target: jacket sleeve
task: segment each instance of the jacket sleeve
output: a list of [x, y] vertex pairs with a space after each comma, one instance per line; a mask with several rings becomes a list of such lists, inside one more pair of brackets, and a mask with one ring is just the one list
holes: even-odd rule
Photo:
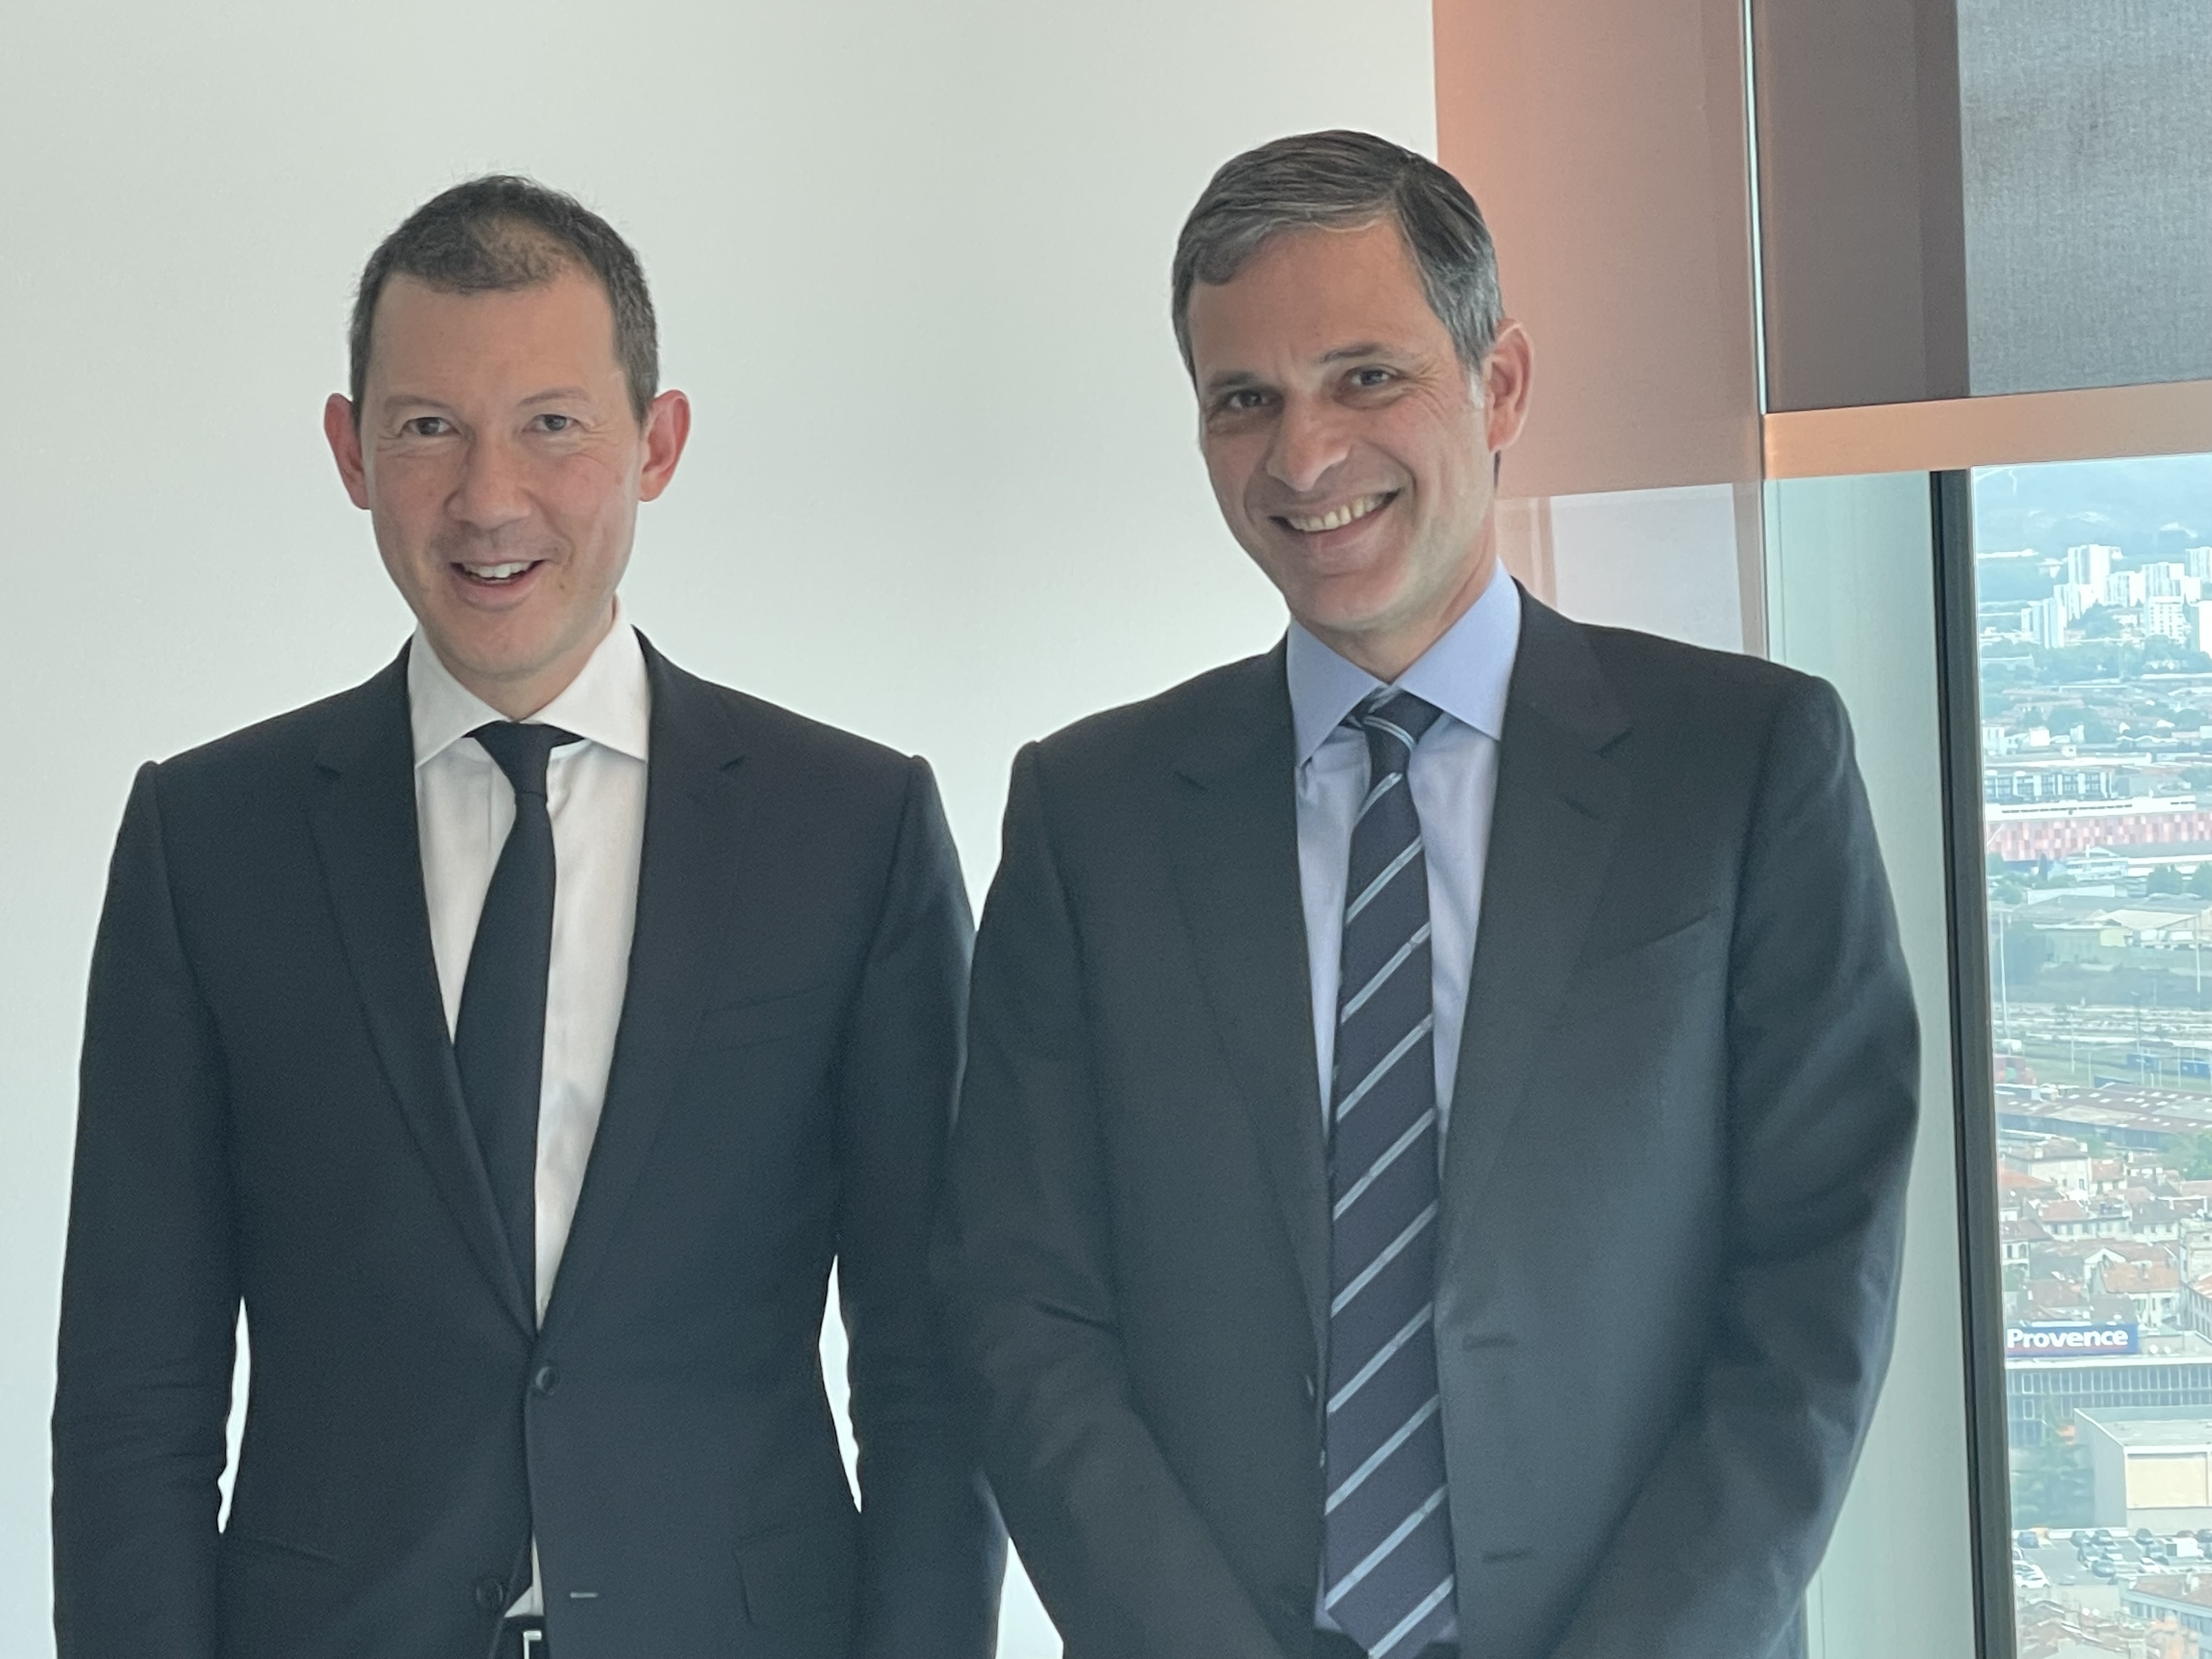
[[969, 1072], [954, 1139], [950, 1196], [938, 1238], [937, 1272], [951, 1300], [956, 1331], [987, 1398], [986, 1464], [1032, 1579], [1073, 1654], [1138, 1659], [1282, 1659], [1259, 1613], [1172, 1473], [1135, 1405], [1117, 1328], [1102, 1141], [1097, 1121], [1077, 930], [1054, 856], [1034, 745], [1016, 760], [1001, 855], [977, 945]]
[[186, 957], [173, 906], [159, 801], [160, 774], [151, 764], [141, 769], [125, 813], [94, 949], [85, 1025], [52, 1424], [55, 1618], [59, 1659], [102, 1659], [129, 1651], [210, 1659], [217, 1653], [217, 1481], [224, 1466], [240, 1292], [234, 1261], [224, 1069], [216, 1032]]
[[961, 1064], [973, 923], [957, 855], [927, 765], [912, 762], [883, 909], [863, 973], [839, 1073], [842, 1176], [838, 1271], [862, 1508], [863, 1584], [855, 1659], [927, 1654], [947, 1659], [988, 1659], [994, 1649], [1006, 1535], [978, 1464], [972, 1407], [958, 1387], [927, 1266]]
[[1729, 1249], [1712, 1344], [1694, 1407], [1655, 1462], [1555, 1650], [1555, 1659], [1711, 1659], [1718, 1653], [1765, 1656], [1788, 1632], [1842, 1503], [1890, 1355], [1900, 1265], [1905, 1193], [1917, 1113], [1918, 1028], [1888, 890], [1841, 702], [1826, 683], [1804, 679], [1784, 699], [1770, 729], [1741, 873], [1729, 988]]

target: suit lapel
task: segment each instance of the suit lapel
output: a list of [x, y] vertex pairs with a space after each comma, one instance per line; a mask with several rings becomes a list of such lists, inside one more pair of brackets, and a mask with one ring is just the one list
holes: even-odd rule
[[1538, 1047], [1583, 946], [1611, 864], [1626, 801], [1627, 783], [1608, 750], [1629, 728], [1579, 628], [1523, 594], [1522, 635], [1507, 702], [1478, 937], [1459, 1055], [1443, 1173], [1446, 1261], [1455, 1218], [1467, 1212], [1488, 1179], [1508, 1130], [1527, 1093]]
[[562, 1325], [585, 1296], [623, 1218], [685, 1063], [702, 1013], [706, 991], [731, 935], [726, 921], [753, 803], [738, 778], [743, 752], [735, 726], [707, 687], [667, 662], [641, 637], [652, 695], [645, 829], [635, 925], [623, 1006], [600, 1121], [544, 1322], [549, 1334]]
[[397, 660], [367, 684], [339, 701], [316, 757], [319, 786], [310, 810], [313, 830], [341, 938], [380, 1063], [445, 1204], [510, 1316], [527, 1331], [534, 1328], [517, 1268], [511, 1259], [461, 1095], [429, 936], [416, 817], [415, 779], [403, 651]]
[[1194, 736], [1177, 763], [1169, 836], [1176, 885], [1210, 1011], [1253, 1124], [1290, 1239], [1313, 1323], [1316, 1358], [1325, 1353], [1328, 1265], [1328, 1200], [1297, 842], [1294, 744], [1282, 649], [1233, 670], [1219, 717]]

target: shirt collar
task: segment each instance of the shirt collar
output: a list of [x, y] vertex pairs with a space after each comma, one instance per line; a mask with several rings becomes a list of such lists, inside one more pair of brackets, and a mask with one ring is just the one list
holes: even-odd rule
[[[651, 695], [636, 630], [622, 615], [618, 600], [614, 624], [570, 685], [526, 722], [553, 725], [641, 762], [647, 759]], [[418, 627], [409, 653], [407, 678], [415, 765], [418, 768], [483, 725], [506, 718], [456, 680]]]
[[[1522, 627], [1519, 588], [1500, 560], [1487, 586], [1472, 606], [1395, 682], [1395, 688], [1414, 693], [1444, 713], [1497, 741], [1501, 737], [1507, 696]], [[1286, 671], [1299, 765], [1310, 760], [1358, 704], [1384, 684], [1349, 661], [1293, 620], [1288, 635]]]

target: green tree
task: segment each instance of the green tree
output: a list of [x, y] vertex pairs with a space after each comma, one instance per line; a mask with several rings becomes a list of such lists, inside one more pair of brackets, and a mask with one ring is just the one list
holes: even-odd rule
[[[2070, 1416], [2063, 1407], [2046, 1407], [2040, 1444], [2021, 1449], [2014, 1456], [2012, 1475], [2013, 1524], [2016, 1528], [2037, 1526], [2068, 1528], [2093, 1525], [2094, 1517], [2093, 1479], [2086, 1449], [2075, 1444]], [[2054, 1419], [2067, 1419], [2063, 1425]]]
[[2089, 608], [2079, 620], [2080, 633], [2084, 641], [2115, 640], [2120, 635], [2121, 623], [2118, 611], [2113, 608], [2100, 605]]
[[2148, 895], [2179, 895], [2185, 891], [2185, 881], [2178, 868], [2172, 865], [2161, 864], [2153, 868], [2147, 878], [2146, 891]]
[[2187, 879], [2186, 890], [2193, 896], [2212, 899], [2212, 861], [2198, 865]]

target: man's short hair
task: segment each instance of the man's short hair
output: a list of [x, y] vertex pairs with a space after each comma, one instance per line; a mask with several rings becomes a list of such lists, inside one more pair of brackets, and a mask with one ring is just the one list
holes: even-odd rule
[[1194, 373], [1188, 322], [1189, 300], [1195, 283], [1221, 284], [1231, 281], [1263, 245], [1279, 234], [1298, 229], [1353, 228], [1389, 217], [1396, 224], [1419, 273], [1427, 301], [1452, 338], [1458, 356], [1470, 371], [1479, 369], [1495, 341], [1503, 313], [1493, 244], [1481, 212], [1467, 190], [1449, 171], [1418, 154], [1369, 133], [1337, 130], [1285, 137], [1239, 155], [1216, 172], [1182, 228], [1172, 267], [1172, 321], [1185, 368]]
[[468, 179], [429, 199], [391, 233], [370, 256], [359, 281], [349, 329], [349, 388], [357, 424], [363, 396], [375, 307], [388, 278], [402, 274], [447, 292], [514, 291], [550, 282], [567, 268], [594, 276], [607, 295], [613, 317], [613, 348], [624, 372], [633, 411], [641, 423], [657, 392], [659, 368], [655, 313], [640, 263], [633, 249], [608, 222], [570, 196], [521, 176], [495, 173]]

